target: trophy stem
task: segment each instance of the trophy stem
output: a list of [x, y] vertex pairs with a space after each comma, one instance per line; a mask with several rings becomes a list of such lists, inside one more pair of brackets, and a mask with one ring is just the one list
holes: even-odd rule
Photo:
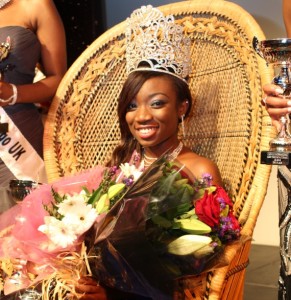
[[[287, 129], [287, 127], [288, 121], [287, 116], [281, 116], [280, 120], [281, 126], [280, 132], [279, 133], [276, 138], [270, 141], [270, 145], [271, 151], [291, 151], [291, 137]], [[291, 94], [291, 92], [290, 69], [289, 71], [290, 64], [286, 62], [281, 62], [280, 74], [273, 79], [273, 83], [280, 86], [283, 90], [284, 91], [283, 96], [289, 98], [290, 98]]]

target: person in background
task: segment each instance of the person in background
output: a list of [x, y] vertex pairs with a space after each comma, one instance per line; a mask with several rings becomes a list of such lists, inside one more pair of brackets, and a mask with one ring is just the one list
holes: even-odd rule
[[289, 0], [283, 0], [282, 11], [285, 26], [287, 37], [291, 38], [291, 1]]
[[[290, 258], [291, 256], [290, 237], [289, 229], [291, 225], [291, 217], [290, 219], [291, 211], [290, 205], [291, 193], [291, 164], [287, 165], [278, 166], [278, 171], [277, 175], [278, 179], [278, 193], [279, 199], [278, 203], [279, 207], [279, 219], [280, 241], [280, 250], [281, 262], [279, 279], [278, 300], [286, 300], [291, 299], [291, 265]], [[279, 133], [281, 127], [280, 122], [280, 116], [288, 116], [291, 112], [291, 98], [282, 96], [283, 90], [278, 86], [269, 84], [264, 87], [265, 96], [261, 102], [272, 119], [273, 124]], [[288, 129], [290, 135], [290, 119]]]
[[[9, 195], [9, 182], [14, 179], [45, 181], [45, 173], [43, 159], [43, 122], [42, 117], [35, 103], [46, 103], [52, 99], [61, 80], [67, 68], [65, 33], [61, 19], [55, 6], [53, 0], [0, 0], [0, 123], [8, 125], [8, 132], [0, 132], [0, 213], [7, 209], [14, 204]], [[35, 82], [36, 66], [40, 67], [45, 78]]]
[[[278, 300], [284, 300], [291, 299], [291, 266], [290, 259], [291, 255], [290, 238], [290, 234], [288, 233], [288, 229], [291, 225], [291, 221], [289, 217], [291, 210], [290, 211], [291, 188], [291, 164], [284, 166], [278, 166], [278, 179], [279, 211], [280, 244], [281, 250], [280, 248], [281, 263], [279, 279]], [[291, 97], [284, 97], [282, 88], [273, 84], [268, 84], [263, 87], [265, 95], [262, 101], [262, 104], [270, 116], [273, 124], [279, 133], [281, 127], [280, 120], [281, 116], [287, 116], [287, 130], [289, 135], [290, 132]], [[291, 38], [291, 0], [283, 0], [282, 5], [282, 12], [287, 38]]]

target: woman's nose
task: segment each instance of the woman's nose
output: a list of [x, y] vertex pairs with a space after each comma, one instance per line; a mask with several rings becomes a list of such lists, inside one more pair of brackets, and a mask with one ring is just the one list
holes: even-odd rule
[[148, 107], [144, 106], [140, 106], [136, 111], [136, 116], [135, 114], [136, 121], [140, 122], [144, 122], [149, 120], [153, 117], [152, 116], [150, 112], [150, 109]]

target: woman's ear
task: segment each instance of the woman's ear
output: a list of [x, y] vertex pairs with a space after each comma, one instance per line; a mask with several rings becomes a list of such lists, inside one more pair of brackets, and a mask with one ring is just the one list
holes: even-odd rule
[[181, 104], [179, 108], [179, 113], [180, 119], [183, 115], [184, 117], [188, 111], [189, 107], [189, 100], [185, 99]]

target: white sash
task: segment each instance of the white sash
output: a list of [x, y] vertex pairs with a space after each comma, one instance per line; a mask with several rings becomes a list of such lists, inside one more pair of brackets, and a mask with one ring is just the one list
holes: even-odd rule
[[8, 123], [8, 133], [0, 133], [0, 157], [17, 179], [22, 180], [31, 180], [43, 183], [46, 183], [47, 181], [44, 162], [43, 160], [23, 135], [7, 114], [1, 106], [0, 108], [0, 119], [1, 123]]

